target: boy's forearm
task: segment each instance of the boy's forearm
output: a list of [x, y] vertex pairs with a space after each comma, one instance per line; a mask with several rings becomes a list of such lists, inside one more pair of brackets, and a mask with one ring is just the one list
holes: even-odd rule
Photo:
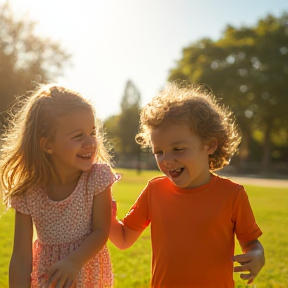
[[115, 218], [114, 217], [111, 221], [111, 225], [110, 229], [109, 240], [119, 249], [123, 250], [129, 247], [125, 247], [124, 230], [124, 225], [122, 222]]
[[240, 242], [240, 245], [243, 251], [243, 252], [248, 253], [246, 252], [252, 251], [259, 252], [259, 253], [264, 255], [264, 249], [262, 245], [259, 240], [252, 240], [254, 241], [244, 242]]
[[109, 237], [110, 241], [118, 248], [122, 250], [126, 249], [132, 246], [139, 237], [141, 234], [143, 230], [137, 230], [130, 228], [123, 223], [123, 222], [118, 220], [114, 217], [111, 222], [111, 225]]

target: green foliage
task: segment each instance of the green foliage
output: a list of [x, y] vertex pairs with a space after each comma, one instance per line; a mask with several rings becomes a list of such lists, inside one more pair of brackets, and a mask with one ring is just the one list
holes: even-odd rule
[[[287, 112], [288, 100], [288, 88], [286, 84], [288, 77], [288, 46], [287, 42], [288, 32], [287, 26], [288, 20], [288, 14], [284, 13], [281, 17], [277, 18], [270, 15], [259, 21], [255, 27], [242, 27], [238, 29], [228, 25], [219, 41], [213, 41], [209, 39], [202, 39], [183, 49], [182, 57], [170, 72], [169, 81], [175, 81], [186, 80], [192, 83], [205, 83], [212, 87], [214, 93], [222, 98], [223, 102], [231, 107], [235, 112], [243, 134], [243, 140], [249, 148], [254, 130], [260, 130], [263, 135], [260, 144], [262, 148], [262, 162], [268, 167], [273, 147], [277, 147], [278, 143], [285, 143], [288, 148], [288, 116]], [[255, 151], [250, 150], [251, 155]]]
[[139, 119], [140, 107], [140, 93], [132, 82], [129, 80], [126, 84], [124, 94], [121, 103], [121, 114], [117, 116], [112, 116], [105, 121], [104, 125], [107, 132], [107, 137], [114, 147], [115, 155], [115, 159], [120, 166], [127, 165], [127, 164], [135, 167], [135, 164], [133, 166], [133, 161], [137, 165], [139, 165], [140, 157], [141, 150], [139, 145], [135, 141], [135, 137], [138, 132]]
[[[252, 287], [282, 288], [287, 287], [288, 279], [288, 270], [285, 255], [288, 255], [288, 193], [287, 189], [281, 188], [258, 187], [254, 186], [246, 186], [246, 190], [248, 194], [257, 222], [263, 233], [260, 239], [265, 249], [266, 259], [266, 263], [261, 272], [255, 280]], [[141, 236], [132, 247], [124, 251], [120, 251], [109, 241], [108, 246], [111, 256], [115, 278], [115, 288], [148, 288], [150, 279], [151, 259], [150, 230], [146, 229]], [[153, 177], [161, 175], [159, 171], [144, 171], [139, 175], [136, 170], [131, 170], [117, 169], [116, 172], [122, 174], [122, 179], [113, 186], [113, 195], [118, 203], [118, 214], [119, 218], [123, 218], [149, 180]], [[0, 218], [0, 288], [8, 288], [7, 281], [8, 281], [7, 270], [12, 248], [13, 226], [13, 211], [11, 211]], [[235, 274], [236, 287], [241, 288], [246, 287], [245, 282], [241, 280], [238, 274]], [[241, 253], [239, 245], [237, 245], [235, 254]]]
[[34, 33], [35, 23], [23, 16], [21, 19], [15, 19], [13, 13], [7, 0], [5, 3], [0, 5], [0, 61], [1, 65], [0, 70], [0, 90], [1, 94], [0, 103], [0, 112], [5, 111], [15, 99], [15, 96], [23, 95], [28, 91], [32, 89], [39, 83], [44, 83], [48, 81], [55, 81], [56, 77], [62, 75], [63, 68], [66, 66], [71, 56], [60, 47], [58, 43], [49, 39], [41, 38]]

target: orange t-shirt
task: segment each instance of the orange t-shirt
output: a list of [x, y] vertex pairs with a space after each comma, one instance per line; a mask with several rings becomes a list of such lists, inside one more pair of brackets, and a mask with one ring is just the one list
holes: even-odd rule
[[188, 189], [178, 188], [166, 177], [158, 177], [151, 180], [142, 192], [123, 220], [124, 224], [133, 229], [144, 230], [151, 222], [152, 262], [152, 272], [151, 287], [156, 288], [230, 288], [234, 287], [233, 272], [234, 239], [235, 233], [239, 241], [250, 241], [258, 238], [262, 233], [255, 221], [246, 192], [242, 186], [231, 181], [213, 174], [209, 183], [196, 188]]

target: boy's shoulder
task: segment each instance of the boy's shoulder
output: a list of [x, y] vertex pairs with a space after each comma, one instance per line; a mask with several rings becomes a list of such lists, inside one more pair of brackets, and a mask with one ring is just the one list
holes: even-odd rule
[[235, 191], [244, 190], [244, 189], [243, 185], [234, 181], [228, 177], [222, 176], [212, 173], [213, 177], [215, 177], [216, 181], [218, 187], [229, 189], [231, 191]]
[[152, 183], [150, 184], [166, 183], [167, 181], [171, 181], [166, 177], [168, 176], [162, 175], [161, 176], [157, 176], [149, 180], [148, 183], [148, 184]]

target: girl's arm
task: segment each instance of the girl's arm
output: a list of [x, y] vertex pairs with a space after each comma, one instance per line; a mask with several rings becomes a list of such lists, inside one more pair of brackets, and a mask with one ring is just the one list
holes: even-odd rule
[[15, 217], [15, 221], [14, 242], [12, 255], [9, 268], [9, 288], [30, 288], [31, 286], [32, 258], [32, 247], [33, 231], [33, 227], [32, 220], [30, 215], [23, 214], [17, 211], [16, 210]]
[[80, 270], [83, 266], [101, 250], [106, 243], [108, 239], [110, 227], [111, 217], [111, 188], [109, 187], [103, 191], [95, 196], [93, 201], [92, 224], [92, 231], [85, 240], [79, 248], [68, 255], [63, 259], [54, 264], [49, 270], [47, 274], [48, 278], [51, 277], [50, 280], [54, 285], [58, 282], [57, 287], [70, 287], [74, 282], [77, 277]]
[[245, 280], [248, 280], [248, 284], [252, 283], [254, 279], [258, 274], [262, 268], [264, 266], [265, 262], [264, 250], [262, 245], [259, 240], [253, 240], [251, 241], [246, 241], [248, 242], [240, 241], [239, 240], [240, 247], [241, 245], [242, 251], [246, 254], [239, 255], [235, 255], [233, 260], [236, 261], [241, 264], [241, 266], [237, 266], [234, 268], [234, 272], [240, 272], [247, 271], [251, 273], [246, 274], [241, 274], [240, 277]]
[[135, 230], [128, 227], [124, 225], [124, 223], [118, 220], [117, 217], [117, 205], [116, 201], [112, 201], [112, 210], [111, 225], [109, 237], [110, 241], [118, 248], [122, 250], [126, 249], [133, 245], [135, 241], [139, 238], [142, 232], [142, 230]]

